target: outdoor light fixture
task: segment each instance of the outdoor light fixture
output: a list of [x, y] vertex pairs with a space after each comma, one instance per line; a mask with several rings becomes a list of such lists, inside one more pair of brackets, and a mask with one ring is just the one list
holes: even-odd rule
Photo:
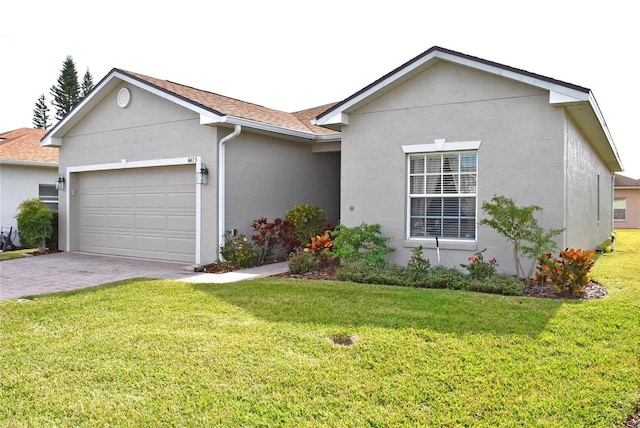
[[64, 189], [65, 180], [63, 176], [61, 175], [60, 175], [55, 183], [56, 190], [63, 191]]
[[206, 164], [202, 163], [201, 166], [200, 170], [196, 172], [196, 180], [197, 184], [207, 184], [208, 182], [208, 169], [206, 166]]

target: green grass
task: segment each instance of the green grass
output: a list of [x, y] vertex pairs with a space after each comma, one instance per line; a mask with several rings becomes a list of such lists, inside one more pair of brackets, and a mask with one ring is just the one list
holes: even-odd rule
[[25, 253], [26, 254], [38, 253], [38, 249], [24, 249], [22, 250], [16, 250], [4, 252], [0, 253], [0, 261], [15, 259], [24, 257]]
[[[225, 285], [185, 283], [155, 280], [131, 280], [81, 291], [40, 296], [28, 302], [0, 301], [0, 426], [16, 427], [49, 426], [328, 426], [351, 427], [372, 426], [577, 427], [619, 427], [640, 399], [640, 231], [619, 231], [614, 252], [600, 255], [595, 268], [595, 279], [607, 286], [610, 295], [603, 300], [582, 302], [509, 297], [457, 291], [277, 279], [259, 280]], [[330, 337], [358, 336], [356, 344], [348, 347], [331, 344]]]

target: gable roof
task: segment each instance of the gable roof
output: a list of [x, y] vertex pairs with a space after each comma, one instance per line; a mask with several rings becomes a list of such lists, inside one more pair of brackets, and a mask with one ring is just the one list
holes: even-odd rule
[[615, 174], [614, 181], [614, 188], [635, 188], [640, 189], [640, 180], [633, 179], [619, 174]]
[[15, 130], [10, 131], [0, 134], [0, 162], [33, 165], [39, 165], [54, 166], [58, 164], [58, 148], [42, 147], [40, 143], [41, 138], [46, 134], [46, 130], [29, 128], [20, 128]]
[[42, 139], [42, 145], [60, 145], [59, 139], [76, 124], [103, 98], [120, 83], [125, 82], [155, 94], [200, 114], [201, 125], [212, 124], [239, 124], [263, 133], [274, 133], [309, 141], [324, 140], [329, 141], [339, 139], [340, 133], [311, 123], [311, 118], [332, 105], [327, 105], [293, 113], [289, 113], [228, 97], [211, 92], [129, 71], [114, 68], [95, 86], [93, 90]]
[[620, 158], [603, 116], [591, 91], [587, 88], [465, 54], [440, 47], [434, 46], [400, 66], [318, 115], [312, 123], [338, 130], [344, 125], [348, 125], [350, 113], [365, 105], [441, 61], [446, 61], [524, 83], [548, 91], [550, 104], [565, 107], [592, 143], [603, 160], [612, 171], [623, 171]]

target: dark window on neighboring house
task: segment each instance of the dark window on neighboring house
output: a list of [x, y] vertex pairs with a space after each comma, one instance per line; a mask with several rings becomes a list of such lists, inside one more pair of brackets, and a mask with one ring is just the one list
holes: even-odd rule
[[614, 201], [614, 220], [621, 221], [627, 220], [626, 219], [626, 198], [615, 198]]
[[43, 184], [39, 184], [39, 198], [46, 206], [55, 211], [58, 211], [58, 191], [55, 187], [55, 185]]
[[475, 239], [476, 233], [477, 167], [477, 151], [465, 151], [463, 152], [420, 153], [410, 154], [408, 160], [409, 178], [408, 189], [409, 221], [409, 238], [430, 237], [438, 237], [458, 239]]

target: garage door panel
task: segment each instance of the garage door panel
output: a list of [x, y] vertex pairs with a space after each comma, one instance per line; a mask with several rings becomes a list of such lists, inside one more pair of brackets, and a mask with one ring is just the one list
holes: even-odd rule
[[136, 207], [143, 208], [166, 208], [166, 201], [167, 197], [165, 193], [150, 194], [136, 194]]
[[142, 230], [148, 229], [153, 230], [167, 230], [167, 217], [164, 215], [136, 215], [135, 220], [135, 225], [137, 229]]
[[118, 228], [127, 230], [131, 229], [134, 225], [134, 219], [131, 215], [127, 214], [110, 214], [107, 218], [107, 227], [112, 228]]
[[195, 209], [195, 198], [192, 198], [189, 193], [168, 193], [167, 196], [167, 207], [170, 208], [190, 209]]
[[113, 173], [107, 173], [106, 180], [106, 186], [110, 189], [132, 189], [134, 185], [134, 173], [121, 173], [123, 172]]
[[193, 232], [191, 225], [191, 218], [188, 216], [170, 215], [166, 217], [167, 223], [167, 229], [169, 230], [181, 232]]
[[106, 208], [106, 196], [103, 194], [86, 194], [85, 193], [86, 197], [82, 199], [82, 203], [81, 208]]
[[80, 218], [80, 222], [81, 227], [85, 228], [89, 228], [104, 227], [107, 223], [107, 216], [104, 214], [93, 214], [83, 213]]
[[106, 199], [108, 208], [117, 208], [130, 207], [132, 203], [133, 199], [133, 195], [129, 194], [109, 194]]
[[[112, 233], [107, 235], [106, 244], [108, 248], [124, 250], [134, 250], [134, 239], [129, 234], [121, 233]], [[130, 255], [128, 254], [118, 254], [121, 255]]]
[[79, 249], [83, 251], [138, 257], [191, 262], [195, 262], [195, 227], [196, 221], [195, 174], [193, 165], [92, 172], [78, 174], [79, 240]]

